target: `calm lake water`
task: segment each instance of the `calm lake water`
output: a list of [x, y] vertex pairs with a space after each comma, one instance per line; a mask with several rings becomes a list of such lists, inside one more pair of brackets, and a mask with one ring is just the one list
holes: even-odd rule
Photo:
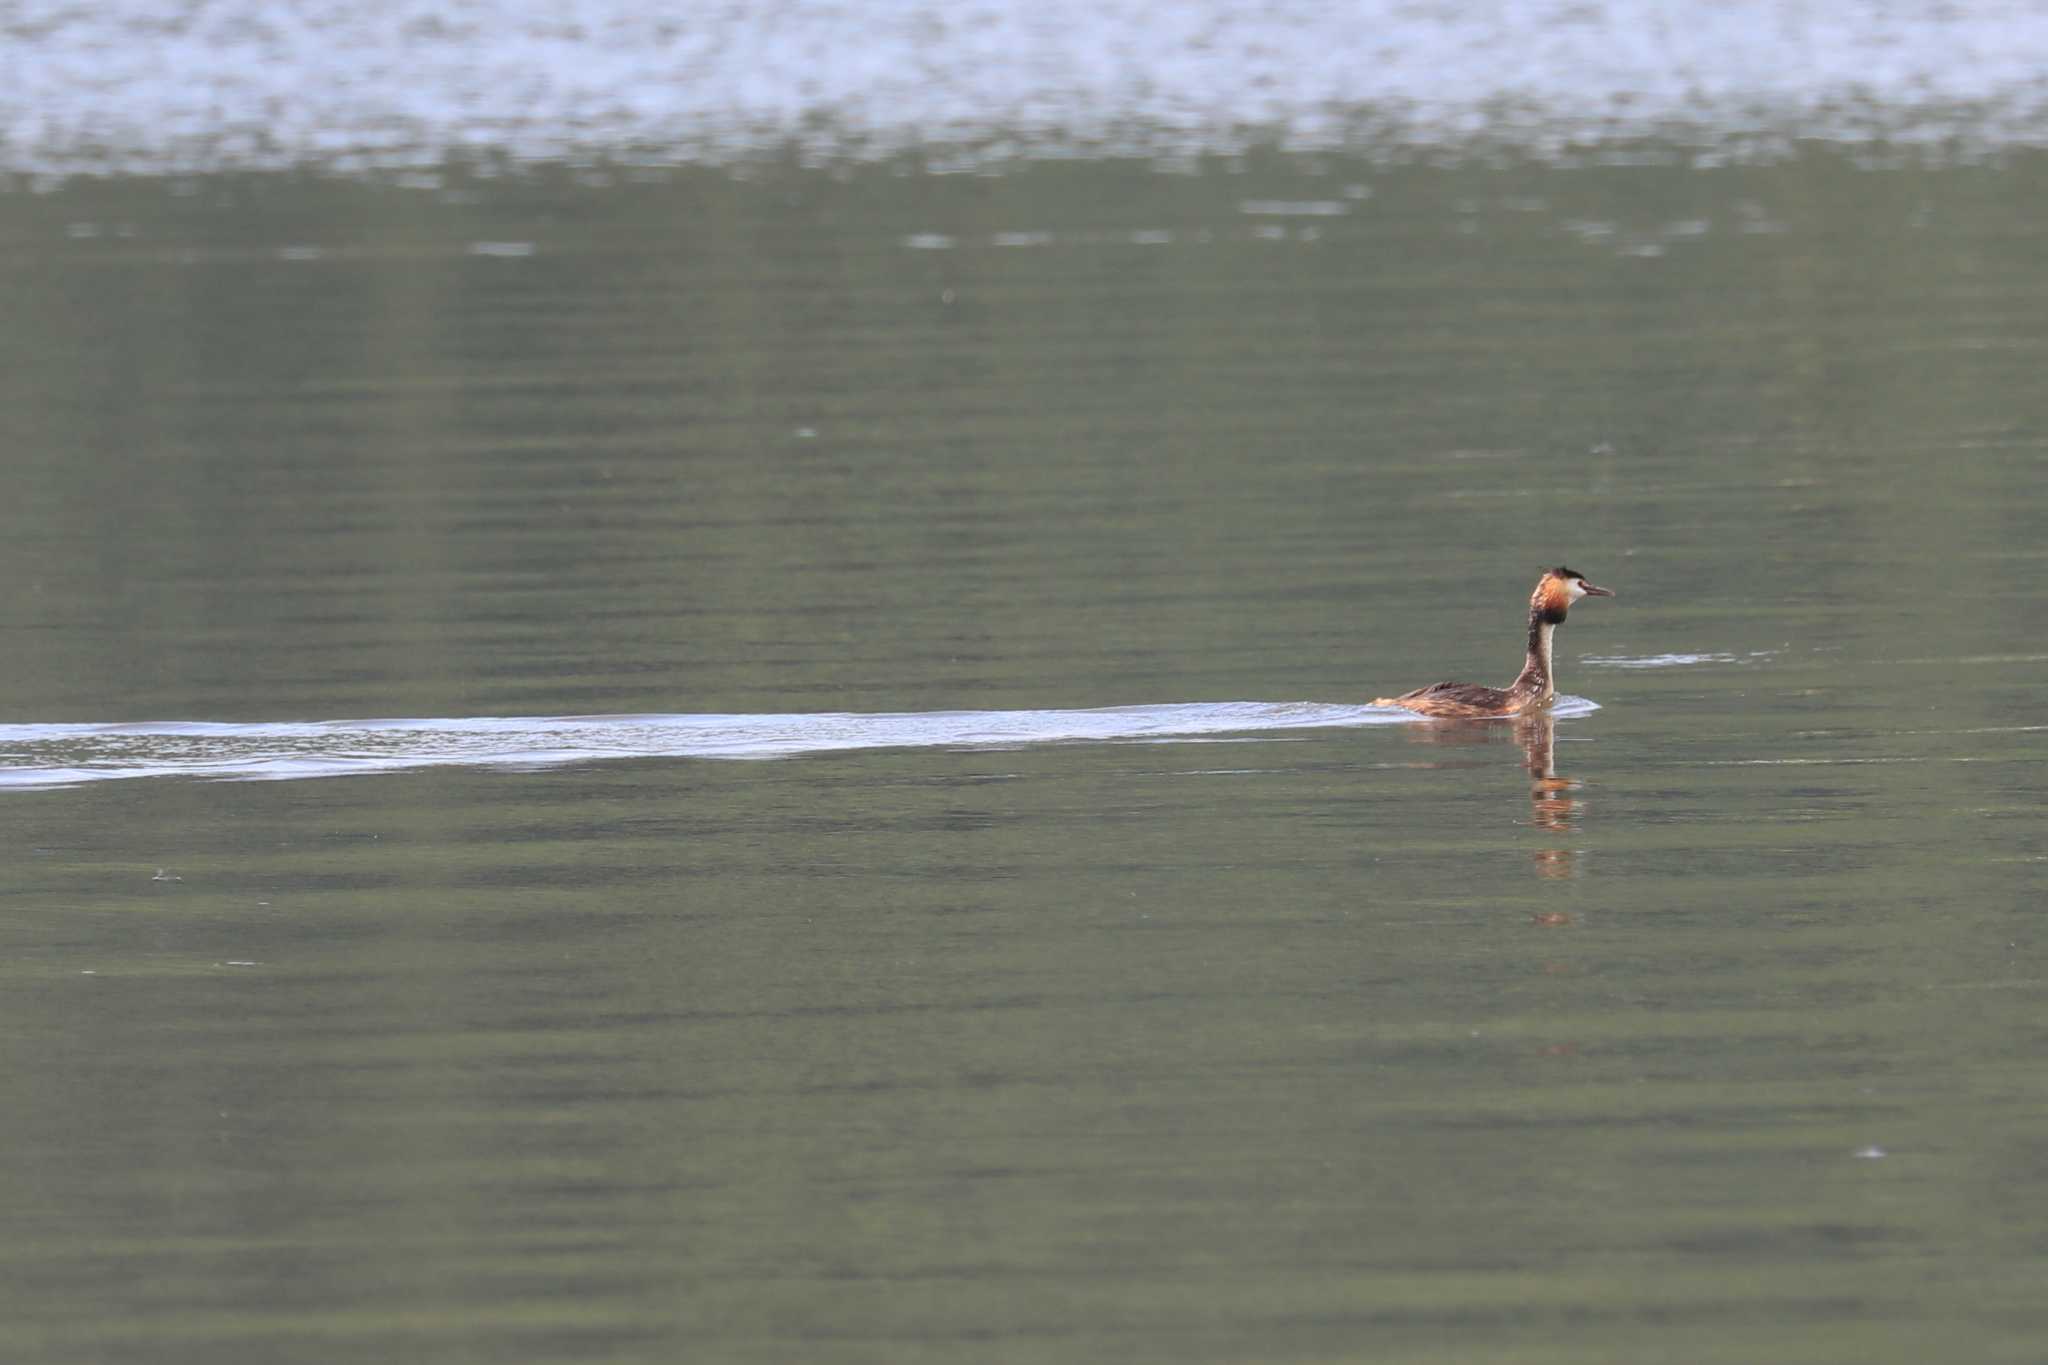
[[[2048, 1348], [2044, 877], [2048, 287], [2042, 160], [1941, 168], [1815, 149], [1774, 166], [1702, 168], [1650, 149], [1619, 164], [1407, 166], [1257, 157], [1170, 173], [1079, 161], [984, 177], [775, 169], [353, 184], [278, 176], [106, 182], [0, 198], [0, 555], [11, 657], [0, 683], [0, 1031], [8, 1041], [0, 1122], [0, 1351], [34, 1361], [2037, 1361]], [[1557, 639], [1565, 707], [1551, 726], [1392, 725], [1362, 703], [1436, 678], [1510, 679], [1535, 571], [1562, 559], [1620, 595], [1580, 605]]]

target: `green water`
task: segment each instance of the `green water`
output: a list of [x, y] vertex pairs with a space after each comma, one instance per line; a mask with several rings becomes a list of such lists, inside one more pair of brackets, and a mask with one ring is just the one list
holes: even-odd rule
[[0, 199], [0, 573], [8, 584], [6, 722], [1084, 707], [1230, 700], [1358, 701], [1446, 676], [1507, 682], [1535, 569], [1563, 559], [1621, 595], [1580, 605], [1557, 639], [1561, 686], [1603, 707], [1545, 732], [1388, 728], [983, 751], [896, 749], [745, 763], [668, 759], [264, 784], [148, 779], [1, 796], [0, 1355], [40, 1361], [2037, 1361], [2048, 1348], [2042, 891], [2048, 742], [2040, 707], [2048, 264], [2037, 225], [2047, 166], [1860, 168], [1820, 150], [1780, 167], [1399, 168], [1270, 160], [1179, 175], [1074, 163], [992, 178], [761, 170], [753, 178], [556, 176], [383, 189], [283, 179], [93, 184]]

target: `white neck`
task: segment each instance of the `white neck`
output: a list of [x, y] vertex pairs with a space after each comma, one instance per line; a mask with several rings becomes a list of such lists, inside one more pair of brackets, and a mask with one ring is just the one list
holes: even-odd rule
[[1528, 658], [1513, 687], [1530, 693], [1540, 700], [1547, 701], [1554, 697], [1555, 691], [1552, 669], [1552, 643], [1555, 626], [1552, 622], [1532, 619]]

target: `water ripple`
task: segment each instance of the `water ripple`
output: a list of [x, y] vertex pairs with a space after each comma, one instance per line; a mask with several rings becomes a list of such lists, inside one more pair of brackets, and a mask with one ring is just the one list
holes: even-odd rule
[[[701, 714], [366, 720], [264, 723], [184, 722], [0, 725], [0, 788], [41, 789], [123, 778], [177, 775], [225, 780], [284, 780], [448, 766], [532, 769], [602, 759], [664, 757], [769, 760], [810, 753], [895, 748], [1003, 749], [1059, 742], [1119, 742], [1184, 739], [1220, 734], [1406, 723], [1417, 717], [1391, 708], [1312, 702], [1228, 702], [1149, 705], [1069, 710], [955, 711], [913, 713]], [[1598, 709], [1581, 698], [1559, 697], [1554, 712], [1564, 718]]]

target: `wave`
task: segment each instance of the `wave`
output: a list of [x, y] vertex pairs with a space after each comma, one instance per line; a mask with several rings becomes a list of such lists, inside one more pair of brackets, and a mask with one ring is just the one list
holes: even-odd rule
[[[341, 720], [312, 722], [173, 722], [0, 725], [0, 788], [45, 789], [123, 778], [181, 776], [223, 780], [289, 780], [446, 766], [535, 769], [596, 760], [630, 758], [775, 759], [815, 753], [884, 749], [1007, 749], [1050, 743], [1184, 741], [1227, 735], [1409, 723], [1418, 717], [1392, 708], [1312, 702], [1223, 702], [1143, 705], [1088, 709], [894, 713], [702, 714]], [[1561, 719], [1588, 713], [1598, 706], [1579, 697], [1559, 696], [1553, 710]]]
[[1746, 664], [1775, 657], [1782, 651], [1773, 649], [1755, 651], [1739, 654], [1723, 652], [1671, 653], [1644, 656], [1583, 656], [1580, 662], [1589, 667], [1639, 670], [1721, 664]]

